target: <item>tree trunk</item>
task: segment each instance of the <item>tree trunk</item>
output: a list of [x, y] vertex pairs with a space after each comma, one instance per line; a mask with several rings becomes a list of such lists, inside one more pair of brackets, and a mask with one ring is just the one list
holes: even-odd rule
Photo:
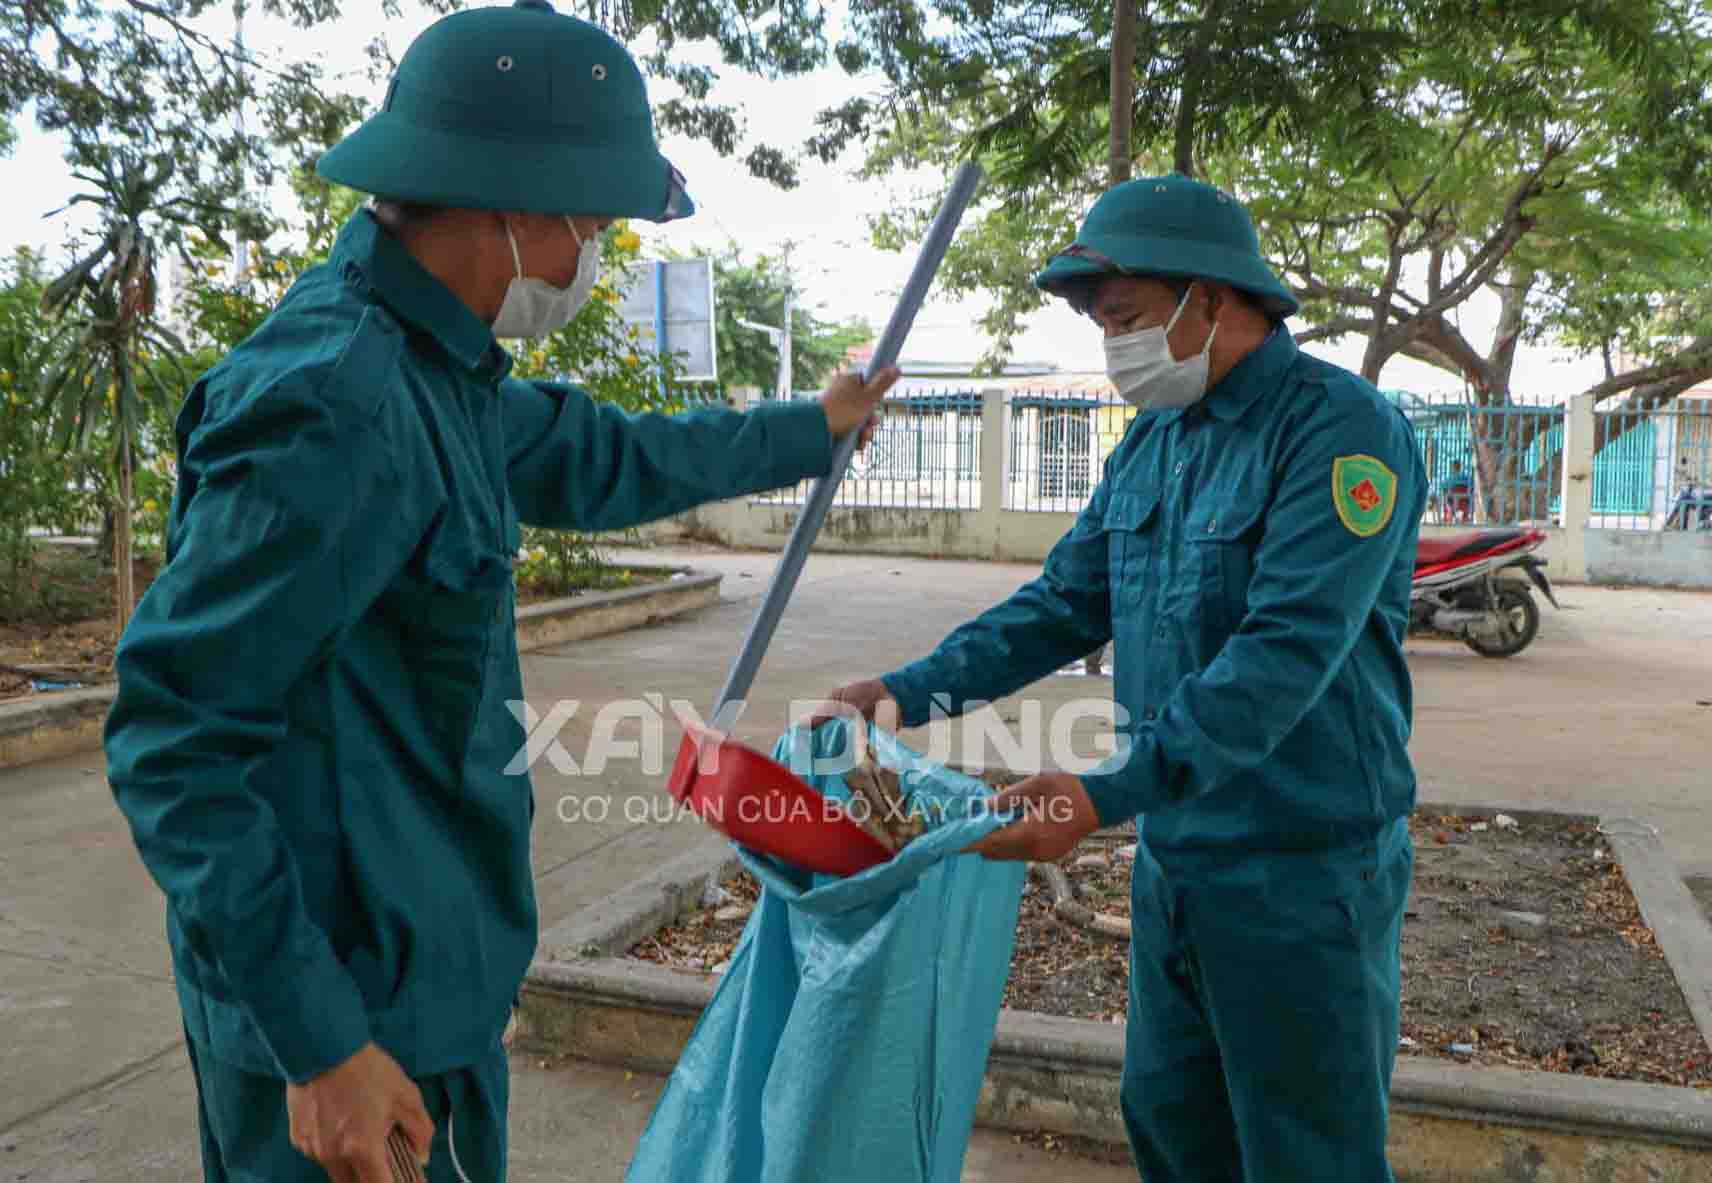
[[1522, 267], [1512, 268], [1507, 282], [1493, 284], [1500, 297], [1500, 315], [1492, 346], [1487, 356], [1487, 379], [1489, 387], [1501, 387], [1507, 394], [1513, 374], [1516, 356], [1525, 326], [1526, 301], [1537, 278], [1532, 270]]
[[[110, 504], [103, 509], [101, 530], [97, 546], [97, 551], [103, 566], [110, 566], [114, 560], [114, 509]], [[79, 529], [89, 524], [85, 521], [76, 524]]]
[[1175, 133], [1174, 170], [1185, 176], [1194, 177], [1194, 134], [1198, 116], [1203, 76], [1208, 66], [1208, 49], [1222, 8], [1222, 0], [1206, 0], [1201, 22], [1188, 55], [1177, 115]]
[[1109, 184], [1115, 186], [1132, 178], [1134, 81], [1139, 0], [1117, 0], [1114, 17], [1110, 70], [1110, 99]]
[[114, 513], [114, 559], [117, 638], [122, 637], [132, 614], [136, 598], [133, 575], [131, 523], [131, 508], [133, 492], [133, 480], [131, 450], [127, 439], [120, 442], [118, 464], [118, 489]]
[[1360, 371], [1363, 378], [1374, 385], [1378, 385], [1380, 376], [1385, 365], [1395, 353], [1387, 349], [1380, 336], [1376, 334], [1369, 337], [1365, 350]]

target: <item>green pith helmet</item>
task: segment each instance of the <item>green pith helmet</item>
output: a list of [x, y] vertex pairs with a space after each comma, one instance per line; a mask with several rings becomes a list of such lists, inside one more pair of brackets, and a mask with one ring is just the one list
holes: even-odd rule
[[1178, 174], [1138, 179], [1117, 185], [1101, 196], [1087, 215], [1073, 245], [1052, 258], [1034, 282], [1039, 289], [1060, 296], [1066, 282], [1098, 274], [1118, 273], [1184, 279], [1199, 278], [1226, 283], [1255, 297], [1272, 317], [1282, 319], [1298, 311], [1298, 302], [1265, 263], [1251, 218], [1239, 202], [1216, 188]]
[[463, 10], [435, 22], [410, 45], [396, 71], [382, 109], [322, 156], [316, 169], [322, 177], [372, 195], [438, 207], [633, 218], [662, 222], [694, 213], [681, 177], [659, 151], [642, 75], [623, 45], [595, 25], [554, 11], [547, 0], [517, 0], [516, 5]]

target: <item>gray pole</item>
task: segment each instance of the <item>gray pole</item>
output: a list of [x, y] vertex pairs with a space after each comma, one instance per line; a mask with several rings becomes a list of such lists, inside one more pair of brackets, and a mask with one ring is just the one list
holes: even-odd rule
[[[737, 719], [724, 717], [729, 706], [745, 699], [838, 485], [854, 453], [860, 434], [858, 429], [838, 440], [827, 476], [817, 481], [782, 552], [780, 562], [717, 701], [709, 725], [729, 732]], [[927, 233], [916, 262], [864, 376], [869, 377], [894, 364], [960, 221], [981, 179], [982, 171], [978, 163], [968, 162], [956, 173], [947, 195]]]

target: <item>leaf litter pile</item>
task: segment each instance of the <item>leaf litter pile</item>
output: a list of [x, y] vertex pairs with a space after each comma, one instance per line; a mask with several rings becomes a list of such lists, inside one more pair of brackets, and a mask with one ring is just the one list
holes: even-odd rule
[[[1678, 985], [1613, 856], [1592, 822], [1534, 816], [1519, 824], [1503, 815], [1458, 816], [1418, 813], [1410, 819], [1417, 860], [1404, 928], [1402, 1055], [1712, 1089], [1712, 1061]], [[1121, 1024], [1127, 1001], [1127, 943], [1063, 919], [1043, 874], [1030, 874], [1020, 909], [1015, 952], [1004, 1000], [1005, 1007]], [[732, 954], [759, 893], [755, 881], [739, 871], [687, 917], [633, 946], [630, 956], [691, 972], [719, 972]], [[1084, 914], [1127, 921], [1134, 828], [1120, 827], [1091, 837], [1059, 863]]]

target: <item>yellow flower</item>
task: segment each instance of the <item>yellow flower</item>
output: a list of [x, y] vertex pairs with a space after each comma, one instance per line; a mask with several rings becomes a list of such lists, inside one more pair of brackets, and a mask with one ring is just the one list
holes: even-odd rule
[[158, 503], [155, 499], [151, 498], [143, 501], [143, 509], [149, 513], [154, 513], [158, 511], [159, 507]]
[[539, 562], [545, 559], [546, 553], [543, 547], [538, 546], [529, 551], [529, 556], [532, 561]]
[[615, 238], [615, 246], [624, 253], [635, 253], [640, 250], [641, 241], [640, 234], [625, 227]]
[[625, 365], [632, 367], [640, 366], [640, 359], [636, 353], [629, 353], [625, 359]]

